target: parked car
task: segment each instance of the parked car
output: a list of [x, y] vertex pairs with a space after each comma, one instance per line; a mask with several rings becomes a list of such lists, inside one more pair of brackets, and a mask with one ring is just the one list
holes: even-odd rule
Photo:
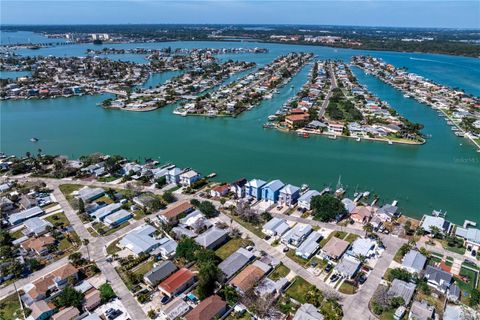
[[331, 282], [335, 282], [339, 279], [339, 275], [337, 274], [335, 274], [331, 276], [330, 280]]
[[164, 295], [160, 301], [162, 304], [167, 304], [171, 299], [172, 298], [166, 295]]
[[333, 266], [331, 264], [327, 264], [324, 270], [327, 272], [330, 272]]

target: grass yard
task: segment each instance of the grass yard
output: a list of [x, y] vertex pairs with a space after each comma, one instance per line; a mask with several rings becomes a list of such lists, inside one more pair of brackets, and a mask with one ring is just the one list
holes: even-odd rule
[[92, 224], [92, 226], [95, 230], [100, 236], [107, 236], [129, 225], [129, 221], [126, 221], [122, 223], [113, 228], [110, 228], [106, 226], [101, 223]]
[[275, 281], [279, 279], [284, 278], [289, 274], [290, 270], [290, 269], [281, 263], [273, 270], [273, 272], [267, 277]]
[[23, 319], [24, 319], [23, 314], [21, 311], [21, 307], [18, 298], [18, 297], [15, 293], [11, 295], [0, 301], [0, 319], [9, 320], [13, 320], [18, 318]]
[[348, 234], [347, 232], [341, 231], [335, 231], [334, 234], [334, 236], [340, 239], [345, 239]]
[[64, 194], [67, 199], [74, 197], [70, 194], [82, 188], [83, 186], [79, 184], [63, 184], [59, 186], [60, 191]]
[[245, 247], [253, 244], [253, 242], [252, 241], [240, 238], [235, 238], [230, 240], [215, 251], [216, 255], [223, 260], [224, 260], [233, 253], [241, 247]]
[[343, 281], [343, 282], [340, 286], [339, 290], [341, 293], [348, 294], [355, 294], [357, 290], [357, 287], [353, 284], [347, 281]]
[[309, 291], [314, 289], [315, 287], [302, 278], [298, 276], [296, 276], [293, 283], [286, 291], [285, 294], [295, 300], [303, 304], [304, 303], [306, 302], [306, 295]]
[[70, 222], [64, 213], [58, 213], [53, 215], [52, 215], [45, 218], [45, 220], [46, 220], [51, 223], [55, 226], [60, 227], [60, 226], [65, 227], [70, 225]]
[[103, 196], [95, 200], [95, 202], [103, 202], [107, 204], [112, 204], [113, 202], [113, 200], [109, 197], [106, 195]]
[[244, 221], [238, 217], [231, 214], [227, 212], [224, 213], [229, 216], [232, 219], [259, 237], [263, 239], [266, 236], [260, 231], [262, 230], [262, 226], [261, 224], [257, 225]]
[[464, 282], [467, 286], [470, 289], [467, 291], [470, 291], [476, 287], [476, 283], [478, 275], [478, 271], [475, 271], [467, 268], [463, 265], [462, 264], [459, 275], [463, 277], [465, 277], [469, 279], [469, 280]]
[[105, 182], [106, 183], [114, 181], [118, 179], [120, 179], [114, 176], [109, 175], [111, 176], [106, 176], [97, 178], [97, 181], [101, 182]]
[[25, 228], [20, 228], [20, 229], [12, 233], [10, 233], [10, 236], [15, 240], [21, 238], [23, 235], [24, 237], [23, 230]]
[[106, 249], [107, 253], [110, 255], [118, 252], [122, 250], [116, 245], [120, 242], [121, 239], [117, 239], [109, 244]]
[[295, 252], [297, 250], [291, 249], [287, 252], [286, 251], [286, 256], [288, 257], [300, 265], [304, 267], [307, 265], [308, 261], [309, 260], [304, 259], [301, 257], [296, 255]]
[[443, 248], [449, 251], [462, 255], [465, 253], [466, 249], [466, 248], [462, 246], [462, 247], [451, 246], [450, 247], [446, 241], [442, 241], [442, 244]]
[[335, 232], [331, 232], [333, 233], [330, 233], [327, 237], [322, 239], [319, 244], [320, 248], [321, 248], [334, 236]]
[[135, 274], [142, 275], [142, 276], [146, 274], [148, 271], [152, 270], [153, 266], [155, 262], [153, 258], [142, 263], [136, 267], [132, 270]]
[[361, 236], [359, 236], [359, 235], [351, 233], [350, 233], [343, 239], [346, 241], [350, 243], [352, 243]]

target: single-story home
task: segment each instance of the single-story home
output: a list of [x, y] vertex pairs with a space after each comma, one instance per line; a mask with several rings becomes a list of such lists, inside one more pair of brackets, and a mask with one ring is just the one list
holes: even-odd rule
[[255, 257], [252, 252], [247, 250], [244, 248], [240, 248], [233, 253], [218, 265], [219, 268], [223, 273], [226, 279], [229, 279], [236, 273], [241, 269]]
[[154, 287], [158, 285], [161, 281], [165, 279], [178, 269], [177, 268], [175, 264], [171, 261], [167, 260], [168, 261], [163, 261], [161, 262], [151, 270], [144, 275], [144, 280], [150, 287]]
[[347, 255], [342, 258], [342, 259], [334, 268], [335, 272], [348, 279], [353, 278], [361, 266], [361, 262], [357, 259], [353, 257]]
[[408, 306], [415, 291], [416, 285], [413, 283], [406, 282], [398, 279], [394, 279], [392, 282], [391, 286], [389, 289], [387, 294], [391, 297], [402, 297], [406, 305]]
[[297, 247], [302, 243], [313, 230], [312, 226], [308, 224], [304, 224], [298, 223], [300, 224], [295, 225], [295, 227], [289, 230], [282, 236], [281, 241], [283, 243], [286, 245], [291, 245]]
[[290, 227], [286, 220], [281, 218], [275, 217], [274, 217], [265, 224], [262, 229], [262, 233], [269, 236], [273, 237], [277, 236], [281, 236], [290, 229]]
[[414, 250], [411, 250], [404, 256], [401, 267], [402, 268], [412, 273], [416, 273], [419, 274], [423, 269], [426, 263], [427, 259], [425, 256], [418, 251]]
[[319, 232], [315, 231], [314, 230], [296, 250], [296, 255], [301, 257], [305, 259], [309, 259], [315, 254], [319, 247], [319, 242], [322, 238], [323, 237]]
[[238, 291], [245, 293], [246, 292], [254, 287], [265, 275], [271, 268], [270, 266], [262, 262], [257, 260], [252, 264], [249, 265], [230, 281], [230, 284], [236, 287]]
[[350, 244], [348, 241], [343, 240], [336, 237], [332, 237], [321, 249], [321, 255], [326, 258], [333, 260], [338, 260], [344, 253], [348, 248]]
[[189, 269], [185, 268], [181, 268], [181, 269], [172, 274], [162, 282], [158, 286], [159, 290], [169, 297], [174, 296], [184, 291], [195, 283], [195, 276]]
[[228, 238], [229, 234], [228, 229], [220, 229], [216, 227], [213, 227], [202, 234], [196, 237], [195, 240], [198, 244], [207, 249], [214, 249], [218, 247], [225, 242]]
[[157, 216], [161, 222], [168, 223], [173, 223], [177, 222], [181, 215], [189, 213], [193, 211], [194, 210], [194, 206], [187, 201], [181, 201], [179, 202], [174, 204], [166, 209], [161, 213]]
[[225, 314], [227, 310], [227, 303], [223, 300], [217, 295], [213, 295], [201, 301], [195, 308], [193, 308], [190, 312], [185, 315], [185, 320], [208, 320], [221, 318]]

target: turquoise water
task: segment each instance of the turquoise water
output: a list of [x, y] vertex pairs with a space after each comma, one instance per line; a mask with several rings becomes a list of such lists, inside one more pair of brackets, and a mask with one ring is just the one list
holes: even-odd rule
[[[89, 96], [66, 99], [3, 101], [0, 111], [0, 150], [7, 153], [22, 154], [42, 148], [45, 153], [58, 153], [73, 157], [92, 152], [124, 155], [139, 160], [149, 157], [195, 168], [205, 174], [217, 172], [220, 180], [230, 181], [240, 177], [270, 179], [277, 178], [296, 185], [306, 183], [316, 188], [336, 184], [339, 174], [350, 192], [368, 190], [381, 196], [382, 201], [389, 202], [396, 199], [404, 213], [416, 218], [435, 209], [447, 210], [449, 219], [460, 224], [467, 219], [479, 222], [480, 202], [479, 184], [480, 180], [479, 155], [468, 142], [453, 135], [449, 127], [429, 108], [403, 96], [397, 91], [373, 77], [353, 69], [359, 80], [408, 119], [425, 124], [423, 132], [432, 136], [424, 146], [387, 145], [383, 143], [338, 139], [334, 141], [319, 136], [307, 139], [262, 128], [267, 116], [275, 112], [284, 101], [296, 93], [307, 79], [310, 65], [304, 69], [272, 99], [236, 118], [179, 117], [172, 114], [173, 106], [146, 113], [105, 110], [95, 105], [107, 96]], [[374, 54], [397, 66], [407, 66], [412, 71], [439, 82], [459, 87], [480, 96], [480, 62], [476, 59], [434, 55], [374, 52]], [[296, 50], [313, 51], [321, 59], [342, 59], [348, 61], [352, 55], [366, 52], [307, 46], [268, 45], [249, 43], [178, 42], [172, 43], [147, 44], [153, 47], [205, 47], [248, 46], [269, 47], [269, 54], [233, 55], [235, 59], [255, 61], [260, 65], [267, 63], [280, 54]], [[76, 54], [91, 45], [36, 50], [37, 54]], [[151, 77], [152, 85], [163, 83], [171, 74]], [[33, 136], [41, 140], [36, 145], [28, 141]], [[138, 47], [142, 45], [133, 44], [127, 46]]]

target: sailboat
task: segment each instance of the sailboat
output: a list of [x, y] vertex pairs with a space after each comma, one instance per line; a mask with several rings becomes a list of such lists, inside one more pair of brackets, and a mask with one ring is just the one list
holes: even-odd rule
[[342, 184], [341, 183], [341, 176], [340, 174], [337, 184], [335, 194], [336, 197], [341, 197], [345, 193], [345, 189], [344, 189]]

